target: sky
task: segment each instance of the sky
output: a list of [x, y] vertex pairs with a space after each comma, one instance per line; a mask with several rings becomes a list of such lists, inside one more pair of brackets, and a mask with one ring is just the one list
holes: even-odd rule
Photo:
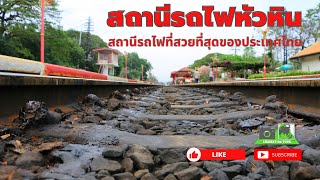
[[[108, 0], [59, 0], [62, 19], [60, 23], [65, 30], [71, 29], [84, 30], [84, 25], [89, 16], [92, 18], [94, 26], [92, 33], [97, 35], [107, 42], [112, 38], [129, 38], [135, 35], [138, 37], [148, 38], [155, 34], [159, 37], [168, 36], [172, 31], [173, 37], [196, 38], [202, 31], [204, 38], [234, 38], [256, 37], [254, 27], [191, 27], [185, 26], [180, 28], [170, 27], [161, 28], [155, 27], [109, 27], [106, 23], [109, 11], [125, 10], [126, 12], [131, 11], [147, 11], [154, 12], [157, 6], [162, 6], [165, 4], [171, 4], [171, 11], [182, 11], [186, 12], [193, 11], [197, 11], [202, 12], [202, 5], [215, 5], [215, 10], [222, 11], [226, 11], [231, 6], [237, 6], [237, 10], [241, 11], [242, 4], [248, 4], [255, 7], [255, 11], [262, 11], [267, 12], [270, 6], [284, 6], [289, 11], [302, 11], [304, 16], [308, 9], [314, 8], [320, 2], [316, 0], [225, 0], [139, 0], [135, 1], [129, 0], [118, 0], [114, 1]], [[205, 47], [138, 47], [116, 47], [122, 52], [137, 52], [141, 57], [149, 60], [153, 67], [152, 73], [155, 74], [160, 82], [166, 82], [170, 81], [170, 72], [177, 70], [192, 64], [194, 61], [203, 57], [210, 53], [216, 52], [230, 54], [235, 54], [231, 47], [218, 47], [209, 49]], [[263, 49], [259, 47], [255, 49], [258, 54], [263, 54]], [[243, 47], [236, 47], [240, 50], [236, 53], [241, 56], [243, 52]]]

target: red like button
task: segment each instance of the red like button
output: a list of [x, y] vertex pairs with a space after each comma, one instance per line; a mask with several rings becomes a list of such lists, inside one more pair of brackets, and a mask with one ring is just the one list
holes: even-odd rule
[[254, 152], [254, 159], [257, 160], [263, 160], [284, 161], [298, 161], [302, 160], [302, 150], [300, 149], [255, 149]]
[[201, 152], [201, 156], [200, 160], [245, 160], [246, 158], [246, 153], [245, 149], [226, 150], [224, 149], [216, 149], [214, 150], [200, 150]]

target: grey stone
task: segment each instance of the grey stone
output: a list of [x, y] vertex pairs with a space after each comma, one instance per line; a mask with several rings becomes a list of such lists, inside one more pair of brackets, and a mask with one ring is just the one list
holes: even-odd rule
[[97, 116], [86, 116], [79, 122], [82, 123], [96, 123], [97, 124], [101, 121], [103, 120], [99, 117]]
[[252, 180], [252, 179], [246, 176], [240, 175], [235, 176], [232, 180]]
[[281, 166], [279, 167], [274, 169], [274, 171], [272, 173], [273, 176], [279, 177], [283, 177], [289, 179], [289, 166]]
[[217, 136], [230, 136], [230, 131], [228, 129], [224, 128], [215, 128], [214, 130], [214, 134]]
[[142, 169], [144, 170], [139, 170], [134, 173], [134, 175], [136, 178], [140, 178], [146, 174], [150, 172], [149, 171], [148, 169]]
[[121, 163], [122, 166], [126, 172], [132, 172], [133, 170], [133, 162], [130, 158], [126, 158], [122, 160]]
[[[253, 158], [253, 156], [249, 156], [246, 160], [245, 167], [244, 165], [244, 170], [245, 170], [250, 173], [254, 173], [255, 172], [260, 168], [259, 173], [262, 174], [262, 172], [264, 177], [269, 177], [271, 176], [271, 172], [269, 168], [265, 162], [261, 161], [255, 161]], [[251, 167], [255, 166], [256, 171], [253, 172], [252, 170], [253, 168]]]
[[221, 90], [218, 94], [217, 96], [223, 98], [227, 98], [230, 94], [227, 92], [223, 90]]
[[118, 145], [119, 144], [119, 140], [117, 136], [109, 135], [105, 137], [100, 141], [104, 143], [102, 144], [109, 145]]
[[214, 169], [213, 171], [208, 174], [211, 178], [212, 176], [212, 180], [229, 180], [229, 179], [226, 173], [218, 169]]
[[147, 146], [146, 148], [154, 155], [158, 155], [162, 152], [160, 150], [155, 147], [151, 146]]
[[105, 150], [104, 150], [102, 154], [104, 156], [102, 157], [109, 158], [113, 158], [122, 157], [124, 153], [128, 148], [128, 145], [124, 144], [123, 145], [113, 146], [114, 145], [107, 146]]
[[137, 144], [135, 144], [127, 151], [126, 156], [131, 158], [133, 160], [134, 164], [135, 165], [137, 169], [149, 169], [149, 170], [153, 169], [154, 165], [153, 156], [151, 152], [149, 150], [142, 146]]
[[113, 92], [111, 96], [112, 100], [113, 99], [125, 100], [125, 96], [122, 94], [117, 90]]
[[117, 99], [110, 99], [108, 102], [107, 106], [109, 111], [113, 111], [118, 110], [121, 106], [120, 101]]
[[119, 126], [120, 124], [121, 123], [117, 120], [109, 120], [111, 121], [107, 121], [105, 125], [110, 126], [116, 128], [121, 126]]
[[[248, 177], [252, 179], [258, 179], [256, 180], [261, 179], [265, 177], [266, 176], [255, 172], [254, 173], [250, 173], [249, 172]], [[260, 173], [261, 169], [261, 168], [256, 169], [259, 170]]]
[[44, 158], [42, 154], [38, 152], [34, 152], [28, 151], [23, 154], [16, 160], [15, 164], [20, 167], [25, 168], [31, 168], [33, 166], [40, 166], [44, 165]]
[[144, 127], [142, 125], [130, 123], [131, 122], [124, 121], [126, 122], [121, 122], [120, 125], [120, 130], [124, 130], [128, 132], [134, 133], [142, 129], [144, 129]]
[[265, 109], [277, 111], [275, 112], [277, 113], [285, 114], [287, 112], [288, 108], [288, 107], [285, 103], [277, 101], [278, 102], [268, 103], [264, 105], [265, 107]]
[[110, 174], [108, 170], [100, 170], [96, 175], [97, 178], [100, 179], [107, 176], [110, 176]]
[[104, 120], [111, 120], [113, 116], [112, 113], [105, 109], [102, 109], [102, 110], [94, 114]]
[[244, 160], [235, 160], [233, 161], [229, 161], [227, 164], [227, 166], [240, 165], [244, 166], [242, 165], [244, 165], [246, 161]]
[[200, 174], [199, 169], [198, 167], [190, 167], [187, 169], [185, 169], [181, 171], [174, 173], [174, 175], [178, 178], [176, 179], [183, 180], [189, 180], [198, 179], [200, 178]]
[[116, 179], [114, 180], [135, 180], [137, 179], [133, 176], [134, 175], [128, 172], [124, 172], [124, 173], [115, 174], [112, 176]]
[[90, 172], [92, 173], [89, 173], [85, 175], [78, 179], [81, 180], [97, 180], [95, 177], [95, 172]]
[[0, 139], [0, 159], [1, 161], [4, 157], [5, 153], [5, 145]]
[[149, 107], [150, 105], [150, 103], [141, 101], [138, 101], [136, 105], [140, 107]]
[[184, 162], [186, 161], [186, 157], [182, 153], [178, 153], [177, 151], [171, 149], [169, 150], [165, 150], [160, 154], [160, 158], [164, 163], [169, 164], [179, 162]]
[[264, 122], [264, 120], [259, 118], [253, 118], [255, 119], [251, 119], [245, 120], [240, 122], [239, 125], [241, 128], [252, 128], [262, 125]]
[[247, 101], [245, 96], [242, 94], [244, 93], [238, 92], [234, 93], [230, 98], [230, 100], [239, 102], [241, 104], [247, 103], [245, 102]]
[[220, 163], [211, 161], [205, 161], [203, 165], [203, 168], [209, 172], [213, 171], [215, 169], [220, 169], [224, 166]]
[[165, 180], [177, 180], [177, 178], [172, 174], [167, 175], [164, 179]]
[[84, 98], [83, 103], [87, 105], [96, 105], [101, 107], [103, 106], [103, 102], [101, 101], [99, 97], [93, 94], [89, 94]]
[[268, 103], [277, 101], [278, 99], [276, 95], [270, 95], [272, 96], [268, 96], [265, 100], [265, 103]]
[[189, 166], [190, 165], [186, 162], [177, 162], [179, 163], [168, 164], [164, 166], [159, 170], [155, 171], [155, 175], [159, 178], [161, 179], [165, 177], [166, 176], [171, 173], [171, 174], [182, 170], [185, 169], [187, 169]]
[[149, 173], [145, 174], [141, 179], [142, 180], [158, 180], [158, 178], [156, 178], [153, 174]]
[[291, 164], [290, 171], [290, 179], [294, 180], [307, 179], [313, 179], [320, 178], [320, 171], [315, 166], [311, 166], [310, 164], [300, 161], [296, 162], [294, 162]]
[[62, 117], [59, 113], [52, 111], [48, 111], [46, 118], [42, 121], [43, 123], [48, 124], [59, 124], [61, 121]]
[[192, 162], [188, 163], [191, 165], [189, 166], [195, 166], [201, 168], [202, 168], [202, 167], [204, 163], [204, 161], [199, 161], [197, 162]]
[[157, 121], [152, 121], [144, 120], [143, 123], [142, 123], [145, 128], [148, 129], [152, 128], [152, 127], [157, 125], [160, 123]]
[[320, 152], [319, 150], [311, 149], [312, 148], [305, 150], [303, 153], [303, 160], [311, 164], [316, 165], [320, 165]]
[[37, 177], [38, 175], [33, 173], [31, 170], [21, 169], [17, 169], [16, 173], [20, 175], [25, 179], [37, 179]]
[[269, 122], [276, 122], [282, 118], [282, 114], [276, 113], [270, 113], [268, 116], [274, 119], [272, 120], [266, 121]]
[[14, 180], [17, 180], [15, 179], [20, 180], [24, 178], [19, 174], [20, 173], [15, 171], [17, 171], [17, 167], [8, 165], [2, 166], [4, 165], [0, 166], [0, 174], [1, 180], [6, 180], [10, 179], [5, 177], [7, 176], [4, 176], [2, 179], [2, 175], [9, 175], [11, 173], [13, 173], [12, 177], [10, 178]]
[[263, 180], [288, 180], [289, 178], [282, 177], [272, 176], [273, 177], [263, 178]]
[[75, 179], [72, 176], [60, 173], [49, 172], [45, 172], [41, 174], [39, 179], [50, 179], [55, 180], [57, 179], [66, 180]]
[[242, 166], [240, 165], [233, 165], [235, 166], [226, 167], [219, 169], [226, 173], [229, 178], [232, 178], [239, 174], [240, 174], [240, 173], [242, 170]]
[[312, 148], [304, 144], [300, 144], [302, 145], [295, 146], [295, 148], [303, 150], [302, 151], [303, 153], [305, 150], [312, 149]]
[[156, 135], [156, 132], [152, 130], [148, 129], [140, 129], [142, 130], [138, 130], [136, 133], [136, 134], [143, 135]]
[[115, 178], [111, 176], [107, 176], [101, 179], [102, 180], [115, 180]]
[[105, 159], [101, 157], [102, 158], [94, 158], [90, 166], [91, 166], [92, 171], [108, 170], [111, 174], [118, 173], [122, 171], [123, 169], [120, 163], [116, 161]]

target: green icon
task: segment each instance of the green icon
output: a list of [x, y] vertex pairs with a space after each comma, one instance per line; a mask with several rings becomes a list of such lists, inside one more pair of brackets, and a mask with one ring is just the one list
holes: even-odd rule
[[295, 125], [290, 123], [280, 123], [277, 128], [273, 127], [261, 127], [259, 131], [259, 138], [256, 142], [255, 144], [262, 145], [268, 144], [287, 145], [295, 145], [299, 144], [295, 137]]

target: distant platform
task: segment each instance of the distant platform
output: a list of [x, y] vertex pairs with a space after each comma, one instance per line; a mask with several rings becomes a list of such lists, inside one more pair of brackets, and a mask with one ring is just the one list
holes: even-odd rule
[[249, 80], [245, 80], [215, 81], [203, 83], [192, 83], [180, 85], [174, 85], [177, 86], [264, 86], [268, 87], [270, 86], [275, 87], [273, 86], [286, 87], [320, 87], [320, 78], [298, 78], [294, 79], [269, 79]]

